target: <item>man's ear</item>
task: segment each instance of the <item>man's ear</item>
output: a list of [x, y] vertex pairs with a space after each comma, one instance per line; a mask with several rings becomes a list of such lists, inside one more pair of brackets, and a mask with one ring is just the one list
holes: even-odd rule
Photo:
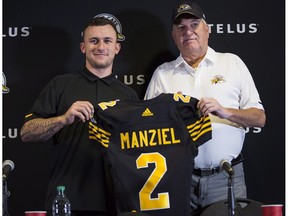
[[81, 42], [80, 45], [80, 49], [83, 54], [85, 54], [85, 46], [84, 42]]
[[114, 53], [118, 54], [120, 52], [121, 48], [121, 44], [120, 43], [116, 43], [116, 52]]

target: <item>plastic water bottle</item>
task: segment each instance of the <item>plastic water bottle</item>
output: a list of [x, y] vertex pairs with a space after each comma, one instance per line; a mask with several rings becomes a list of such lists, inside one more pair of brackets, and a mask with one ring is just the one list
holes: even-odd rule
[[52, 207], [52, 212], [53, 216], [71, 216], [71, 205], [68, 199], [65, 194], [65, 186], [57, 186], [57, 194], [53, 202]]

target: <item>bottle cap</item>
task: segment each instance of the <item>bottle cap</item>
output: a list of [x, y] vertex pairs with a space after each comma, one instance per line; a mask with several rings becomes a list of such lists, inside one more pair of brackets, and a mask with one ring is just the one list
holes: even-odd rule
[[59, 190], [64, 191], [65, 190], [65, 186], [57, 186], [57, 191], [61, 191]]

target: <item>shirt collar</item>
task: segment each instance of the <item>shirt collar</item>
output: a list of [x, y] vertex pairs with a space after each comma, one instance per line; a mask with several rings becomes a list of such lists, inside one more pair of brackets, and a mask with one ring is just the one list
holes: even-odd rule
[[103, 78], [99, 78], [99, 77], [95, 75], [91, 72], [85, 67], [84, 68], [84, 69], [80, 71], [81, 74], [89, 80], [93, 82], [98, 81], [96, 80], [101, 80], [106, 83], [109, 84], [113, 83], [117, 78], [116, 77], [113, 73]]
[[[211, 48], [209, 46], [206, 54], [204, 58], [201, 62], [200, 64], [204, 64], [203, 63], [207, 65], [214, 65], [216, 58], [216, 52]], [[176, 59], [175, 68], [176, 68], [184, 64], [184, 65], [186, 64], [187, 66], [187, 64], [183, 58], [181, 54], [180, 54], [178, 58]]]

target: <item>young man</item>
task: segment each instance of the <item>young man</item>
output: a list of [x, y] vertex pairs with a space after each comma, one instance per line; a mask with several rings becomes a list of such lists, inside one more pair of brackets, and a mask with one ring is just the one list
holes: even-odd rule
[[63, 184], [66, 188], [66, 194], [71, 203], [72, 215], [81, 216], [108, 215], [106, 205], [106, 197], [107, 189], [105, 183], [105, 177], [102, 158], [99, 148], [90, 144], [88, 137], [88, 121], [93, 115], [95, 106], [100, 102], [127, 98], [134, 99], [138, 99], [136, 92], [117, 79], [112, 72], [114, 58], [119, 53], [121, 46], [117, 39], [118, 33], [116, 27], [112, 21], [104, 17], [96, 17], [86, 25], [83, 31], [83, 41], [80, 45], [80, 49], [86, 58], [86, 64], [84, 69], [75, 73], [61, 75], [54, 78], [43, 90], [34, 104], [31, 110], [25, 117], [25, 123], [21, 130], [21, 137], [24, 142], [36, 142], [48, 140], [53, 137], [54, 145], [53, 167], [47, 193], [46, 209], [51, 210], [53, 200], [56, 194], [56, 187]]
[[185, 2], [178, 5], [173, 12], [172, 19], [172, 36], [176, 45], [180, 52], [180, 56], [176, 60], [162, 64], [156, 70], [153, 75], [146, 92], [145, 99], [149, 99], [157, 96], [162, 93], [172, 93], [179, 92], [199, 99], [198, 107], [203, 114], [210, 116], [212, 123], [212, 139], [199, 147], [199, 153], [195, 160], [195, 167], [191, 181], [191, 208], [196, 214], [196, 210], [218, 201], [227, 199], [227, 174], [221, 171], [220, 166], [221, 161], [224, 160], [231, 162], [235, 173], [234, 180], [235, 197], [246, 197], [246, 188], [243, 167], [240, 157], [245, 135], [244, 127], [262, 127], [265, 125], [266, 117], [260, 98], [251, 75], [243, 61], [236, 55], [229, 53], [222, 53], [216, 52], [208, 46], [209, 32], [209, 28], [205, 20], [205, 16], [201, 8], [195, 2]]

